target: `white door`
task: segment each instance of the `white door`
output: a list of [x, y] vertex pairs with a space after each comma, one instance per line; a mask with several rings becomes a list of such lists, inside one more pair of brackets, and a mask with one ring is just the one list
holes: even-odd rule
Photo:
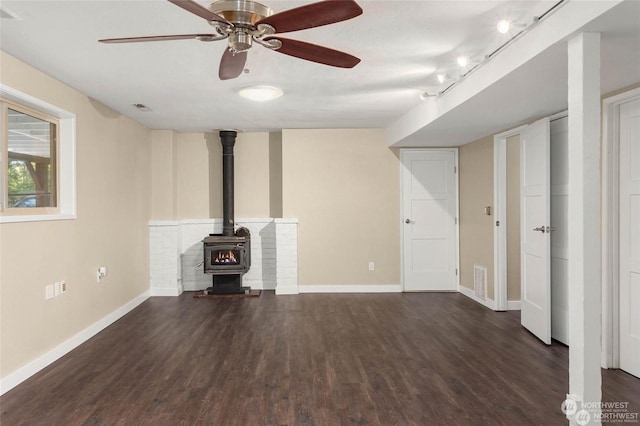
[[640, 100], [636, 100], [620, 106], [620, 211], [619, 221], [620, 245], [619, 249], [620, 269], [619, 277], [620, 281], [619, 297], [620, 339], [620, 368], [640, 378]]
[[550, 139], [551, 187], [551, 225], [554, 230], [550, 236], [551, 242], [551, 337], [569, 346], [569, 301], [568, 262], [569, 258], [568, 247], [568, 203], [569, 199], [568, 170], [568, 117], [552, 120], [550, 127], [551, 135]]
[[405, 291], [455, 291], [457, 287], [456, 271], [457, 263], [457, 234], [456, 230], [457, 194], [457, 181], [455, 176], [456, 152], [452, 150], [402, 150], [401, 157], [403, 168], [402, 184], [403, 192], [403, 275]]
[[549, 118], [544, 118], [525, 128], [521, 134], [521, 288], [522, 295], [521, 306], [521, 324], [546, 344], [551, 344], [550, 268], [550, 129]]

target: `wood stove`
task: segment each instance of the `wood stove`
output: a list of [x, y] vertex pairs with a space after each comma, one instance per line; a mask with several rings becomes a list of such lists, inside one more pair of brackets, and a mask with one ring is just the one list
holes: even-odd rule
[[248, 228], [240, 227], [236, 232], [234, 236], [225, 236], [222, 234], [211, 234], [203, 239], [204, 249], [204, 272], [208, 274], [219, 275], [223, 275], [244, 274], [249, 270], [251, 261], [250, 248], [250, 234]]
[[242, 275], [249, 270], [251, 263], [251, 242], [250, 233], [247, 228], [241, 227], [235, 230], [234, 213], [234, 158], [233, 149], [237, 133], [229, 130], [222, 130], [220, 136], [223, 152], [223, 234], [211, 234], [203, 239], [203, 257], [204, 273], [212, 275], [212, 286], [205, 290], [205, 294], [241, 294], [249, 292], [250, 288], [242, 286]]

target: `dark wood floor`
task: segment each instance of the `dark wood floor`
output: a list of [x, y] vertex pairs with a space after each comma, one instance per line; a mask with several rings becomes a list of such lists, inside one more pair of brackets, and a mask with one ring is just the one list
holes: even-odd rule
[[[546, 347], [520, 326], [518, 312], [495, 313], [456, 293], [276, 296], [268, 291], [258, 298], [232, 299], [194, 299], [190, 293], [177, 298], [152, 298], [94, 338], [0, 398], [2, 425], [136, 425], [311, 425], [361, 424], [366, 425], [566, 425], [560, 406], [568, 389], [568, 348], [557, 343]], [[629, 411], [640, 412], [640, 380], [621, 371], [603, 370], [603, 394], [606, 401], [629, 401]]]

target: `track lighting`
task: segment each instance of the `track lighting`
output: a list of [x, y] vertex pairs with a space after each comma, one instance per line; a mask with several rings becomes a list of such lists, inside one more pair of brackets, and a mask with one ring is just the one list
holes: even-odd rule
[[421, 93], [420, 96], [419, 96], [421, 100], [426, 100], [426, 99], [431, 97], [435, 97], [438, 95], [427, 93], [429, 92], [425, 92]]
[[505, 19], [501, 20], [497, 23], [497, 31], [501, 33], [502, 34], [506, 34], [511, 28], [511, 22]]

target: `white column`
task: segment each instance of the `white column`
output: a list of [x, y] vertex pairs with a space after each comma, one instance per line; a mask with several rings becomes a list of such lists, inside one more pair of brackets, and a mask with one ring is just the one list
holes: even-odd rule
[[[601, 118], [600, 83], [600, 33], [582, 33], [568, 42], [568, 84], [569, 162], [569, 215], [571, 219], [568, 230], [569, 246], [569, 314], [570, 318], [569, 337], [569, 396], [578, 401], [578, 410], [582, 407], [590, 414], [592, 424], [599, 411], [596, 405], [601, 401], [601, 371], [600, 367], [601, 343], [601, 239], [600, 187], [601, 183], [600, 158], [600, 122]], [[575, 416], [568, 416], [573, 424], [578, 424]]]
[[274, 219], [276, 227], [276, 295], [282, 295], [299, 294], [298, 281], [298, 265], [297, 242], [297, 231], [298, 219]]
[[177, 222], [173, 221], [149, 221], [149, 236], [150, 252], [149, 250], [150, 288], [151, 296], [177, 296], [181, 294], [183, 290], [181, 282], [179, 280], [180, 271], [179, 256], [179, 227]]

